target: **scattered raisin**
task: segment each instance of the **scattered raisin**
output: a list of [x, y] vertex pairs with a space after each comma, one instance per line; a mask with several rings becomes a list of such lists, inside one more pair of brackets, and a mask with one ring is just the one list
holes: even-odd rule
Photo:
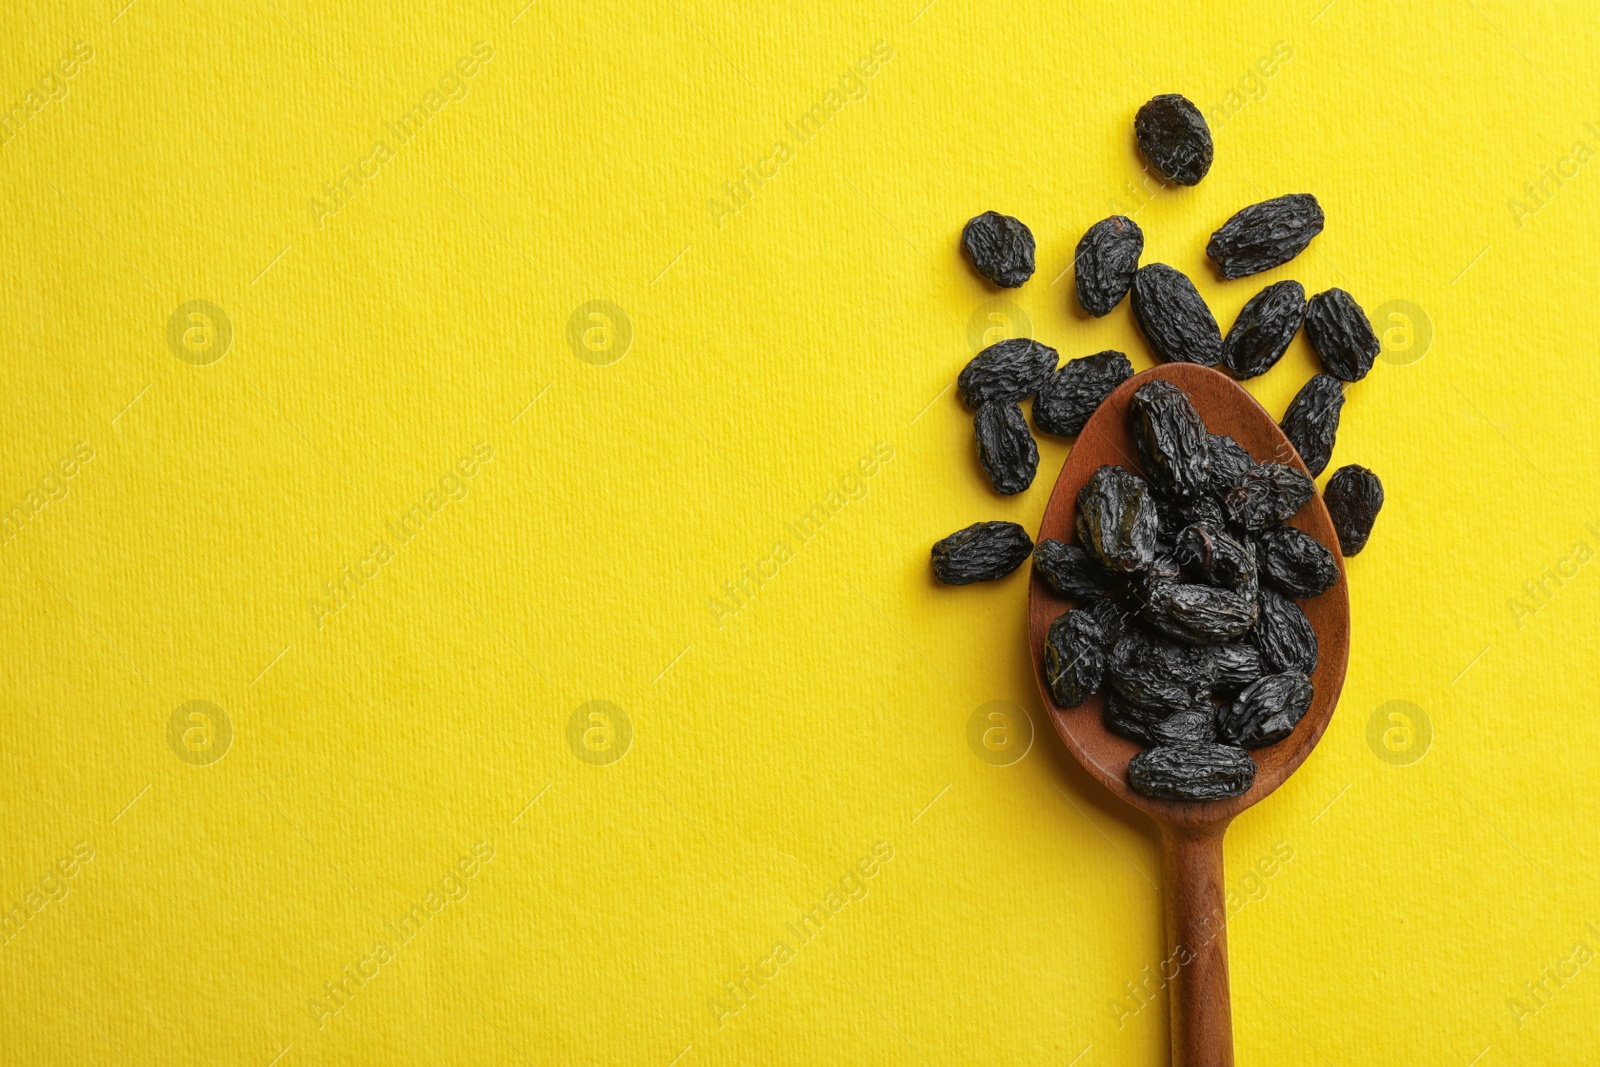
[[1041, 431], [1064, 436], [1076, 436], [1102, 401], [1135, 372], [1124, 353], [1109, 350], [1097, 354], [1069, 360], [1046, 379], [1039, 388], [1033, 403], [1033, 421]]
[[1027, 489], [1032, 483], [1038, 466], [1039, 454], [1021, 409], [1016, 403], [995, 401], [979, 406], [974, 422], [979, 458], [996, 491], [1005, 495], [1013, 495]]
[[1133, 395], [1129, 409], [1129, 421], [1139, 456], [1149, 482], [1156, 489], [1180, 500], [1197, 499], [1210, 485], [1210, 436], [1203, 420], [1184, 391], [1169, 381], [1157, 378], [1145, 383]]
[[1059, 357], [1055, 349], [1028, 338], [1014, 338], [1001, 341], [982, 350], [967, 364], [958, 377], [957, 385], [966, 404], [973, 409], [992, 401], [1020, 402], [1036, 394], [1055, 368]]
[[1272, 672], [1298, 671], [1308, 676], [1314, 673], [1318, 658], [1318, 647], [1315, 633], [1309, 621], [1295, 602], [1263, 585], [1258, 592], [1259, 615], [1252, 632], [1254, 642], [1260, 651], [1264, 668]]
[[1101, 688], [1106, 656], [1102, 649], [1103, 633], [1091, 613], [1081, 610], [1069, 610], [1057, 618], [1049, 628], [1045, 652], [1045, 676], [1054, 702], [1061, 708], [1076, 707]]
[[1348, 382], [1358, 381], [1369, 372], [1380, 349], [1380, 343], [1365, 312], [1349, 293], [1339, 288], [1333, 288], [1311, 297], [1305, 320], [1307, 337], [1328, 374]]
[[1237, 378], [1246, 379], [1264, 374], [1274, 366], [1287, 350], [1306, 315], [1306, 295], [1300, 283], [1291, 279], [1268, 285], [1246, 303], [1222, 343], [1221, 356], [1223, 365]]
[[1275, 523], [1287, 521], [1315, 494], [1315, 486], [1303, 472], [1283, 464], [1267, 463], [1256, 465], [1242, 475], [1224, 498], [1224, 506], [1231, 523], [1248, 531], [1257, 532]]
[[1155, 798], [1179, 801], [1197, 801], [1229, 798], [1245, 794], [1253, 783], [1256, 770], [1255, 762], [1243, 748], [1215, 743], [1164, 745], [1135, 755], [1128, 767], [1128, 782], [1138, 793]]
[[1373, 472], [1363, 467], [1351, 464], [1341, 468], [1332, 475], [1327, 483], [1323, 496], [1337, 534], [1343, 555], [1354, 556], [1365, 546], [1376, 518], [1385, 501], [1382, 483]]
[[1313, 687], [1308, 677], [1299, 671], [1263, 676], [1245, 689], [1220, 715], [1218, 734], [1221, 740], [1248, 748], [1257, 748], [1273, 744], [1286, 738], [1309, 709], [1313, 696]]
[[1335, 584], [1339, 576], [1338, 564], [1331, 551], [1309, 534], [1291, 526], [1273, 526], [1262, 532], [1259, 537], [1262, 576], [1278, 590], [1288, 595], [1305, 598], [1317, 596]]
[[1024, 528], [1017, 523], [1005, 521], [992, 521], [973, 524], [940, 540], [932, 547], [932, 564], [937, 579], [947, 585], [962, 585], [980, 581], [996, 580], [1010, 574], [1026, 560], [1032, 551], [1032, 542]]
[[1035, 240], [1029, 228], [1016, 218], [991, 211], [986, 211], [970, 220], [965, 226], [961, 242], [964, 251], [977, 271], [997, 287], [1019, 288], [1035, 271]]
[[1108, 314], [1127, 294], [1143, 250], [1143, 233], [1136, 223], [1124, 216], [1112, 216], [1093, 225], [1080, 240], [1074, 258], [1077, 296], [1085, 312], [1098, 317]]
[[1079, 491], [1077, 525], [1079, 541], [1099, 562], [1114, 571], [1127, 573], [1142, 569], [1153, 560], [1155, 552], [1157, 515], [1148, 487], [1143, 479], [1118, 466], [1102, 464]]
[[1191, 362], [1213, 367], [1221, 360], [1221, 335], [1214, 316], [1188, 277], [1166, 264], [1152, 263], [1139, 268], [1132, 284], [1132, 304], [1136, 320], [1156, 356], [1166, 362]]
[[1235, 279], [1251, 275], [1282, 265], [1297, 256], [1324, 227], [1324, 213], [1312, 194], [1289, 194], [1246, 207], [1237, 213], [1213, 234], [1206, 251], [1224, 278]]
[[1311, 476], [1316, 477], [1325, 469], [1331, 456], [1345, 399], [1341, 380], [1329, 374], [1317, 374], [1310, 379], [1291, 402], [1282, 420], [1281, 427], [1299, 454]]
[[1151, 99], [1140, 108], [1135, 117], [1135, 134], [1141, 151], [1150, 165], [1164, 180], [1186, 186], [1194, 186], [1206, 175], [1212, 163], [1214, 150], [1210, 131], [1202, 113], [1191, 101], [1179, 94], [1162, 94]]

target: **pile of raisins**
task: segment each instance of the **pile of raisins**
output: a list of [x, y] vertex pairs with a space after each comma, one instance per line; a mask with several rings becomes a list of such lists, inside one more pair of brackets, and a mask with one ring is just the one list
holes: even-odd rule
[[[1031, 556], [1042, 581], [1080, 604], [1051, 624], [1046, 647], [1046, 677], [1056, 704], [1068, 708], [1102, 692], [1106, 727], [1147, 747], [1129, 766], [1130, 784], [1147, 795], [1179, 800], [1219, 799], [1248, 791], [1256, 768], [1247, 751], [1287, 737], [1311, 704], [1316, 636], [1295, 600], [1318, 596], [1337, 580], [1339, 566], [1328, 548], [1286, 522], [1317, 492], [1310, 478], [1283, 462], [1258, 462], [1230, 437], [1211, 433], [1183, 390], [1157, 379], [1136, 392], [1129, 412], [1141, 471], [1101, 466], [1079, 492], [1076, 540], [1031, 542], [1024, 528], [1013, 522], [978, 522], [939, 541], [931, 551], [936, 578], [951, 586], [1004, 578]], [[1311, 296], [1293, 279], [1268, 285], [1248, 301], [1225, 336], [1189, 276], [1165, 263], [1140, 263], [1145, 237], [1133, 219], [1115, 215], [1091, 226], [1075, 249], [1076, 295], [1082, 310], [1099, 318], [1127, 298], [1139, 329], [1158, 359], [1221, 367], [1240, 381], [1264, 374], [1279, 361], [1302, 326], [1322, 366], [1289, 405], [1280, 426], [1313, 478], [1325, 471], [1334, 446], [1347, 384], [1364, 378], [1381, 348], [1364, 309], [1339, 287]], [[1040, 454], [1020, 405], [1030, 401], [1035, 429], [1075, 437], [1107, 396], [1135, 373], [1125, 354], [1111, 350], [1059, 363], [1058, 351], [1030, 338], [1003, 340], [976, 355], [957, 378], [960, 395], [973, 412], [977, 456], [997, 493], [1013, 496], [1033, 485]], [[1243, 208], [1216, 230], [1205, 250], [1220, 278], [1240, 279], [1289, 263], [1323, 230], [1324, 214], [1314, 195], [1295, 192]], [[1165, 93], [1142, 106], [1135, 120], [1136, 141], [1154, 173], [1174, 185], [1195, 186], [1210, 171], [1215, 151], [1204, 116], [1183, 96]], [[975, 270], [996, 287], [1017, 288], [1034, 274], [1036, 245], [1027, 225], [991, 210], [966, 223], [960, 245]], [[1383, 501], [1383, 485], [1369, 469], [1350, 464], [1331, 475], [1323, 495], [1346, 558], [1364, 548]]]

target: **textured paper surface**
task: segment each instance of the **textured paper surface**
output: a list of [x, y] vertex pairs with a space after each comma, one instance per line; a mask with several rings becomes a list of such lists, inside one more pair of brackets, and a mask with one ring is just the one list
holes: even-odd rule
[[[979, 518], [1036, 524], [1069, 443], [1046, 438], [1038, 484], [1014, 499], [987, 490], [952, 383], [976, 339], [1020, 324], [1070, 357], [1113, 347], [1151, 365], [1125, 306], [1097, 321], [1073, 311], [1069, 257], [1084, 228], [1113, 211], [1135, 215], [1154, 259], [1189, 271], [1224, 325], [1268, 281], [1347, 287], [1380, 321], [1386, 356], [1350, 393], [1334, 462], [1372, 466], [1390, 494], [1370, 547], [1349, 565], [1355, 647], [1339, 712], [1305, 768], [1227, 836], [1235, 1034], [1241, 1063], [1541, 1064], [1584, 1060], [1600, 1031], [1594, 677], [1600, 528], [1595, 211], [1600, 204], [1600, 32], [1585, 5], [1278, 3], [1203, 12], [1172, 4], [867, 3], [836, 12], [748, 3], [358, 5], [111, 2], [22, 5], [0, 49], [3, 342], [0, 838], [0, 1061], [68, 1064], [1146, 1064], [1165, 1057], [1158, 861], [1150, 831], [1069, 763], [1042, 716], [1023, 641], [1026, 576], [954, 591], [930, 582], [927, 547]], [[1317, 194], [1329, 225], [1303, 257], [1255, 280], [1219, 283], [1202, 258], [1208, 234], [1241, 205], [1292, 190]], [[1187, 93], [1211, 116], [1217, 164], [1197, 189], [1146, 185], [1130, 128], [1138, 104], [1163, 90]], [[990, 207], [1021, 216], [1039, 237], [1039, 272], [1001, 305], [958, 256], [960, 225]], [[1315, 368], [1304, 339], [1251, 390], [1276, 415]]]

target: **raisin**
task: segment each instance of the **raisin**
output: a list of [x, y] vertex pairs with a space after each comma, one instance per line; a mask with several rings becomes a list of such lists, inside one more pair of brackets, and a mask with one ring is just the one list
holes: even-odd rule
[[1036, 394], [1055, 368], [1058, 360], [1058, 354], [1055, 349], [1028, 338], [1014, 338], [1001, 341], [982, 350], [967, 364], [958, 377], [957, 385], [966, 404], [973, 409], [992, 401], [1020, 402]]
[[937, 579], [947, 585], [962, 585], [980, 581], [990, 581], [1005, 577], [1022, 564], [1032, 552], [1032, 542], [1024, 528], [1017, 523], [1005, 521], [992, 521], [973, 524], [940, 540], [932, 547], [932, 564]]
[[1016, 218], [991, 211], [986, 211], [970, 220], [965, 226], [961, 241], [965, 253], [977, 271], [997, 287], [1019, 288], [1035, 271], [1035, 240], [1029, 228]]
[[1283, 464], [1267, 463], [1255, 465], [1241, 476], [1224, 498], [1224, 507], [1232, 524], [1256, 533], [1270, 525], [1288, 520], [1315, 494], [1315, 486], [1303, 472]]
[[1226, 515], [1221, 504], [1215, 497], [1207, 495], [1185, 504], [1179, 505], [1179, 512], [1186, 525], [1203, 524], [1219, 529], [1223, 527], [1226, 521]]
[[1372, 471], [1354, 464], [1339, 468], [1328, 480], [1323, 496], [1337, 534], [1343, 555], [1354, 556], [1365, 546], [1376, 518], [1384, 502], [1384, 492], [1380, 480]]
[[1141, 229], [1131, 219], [1124, 216], [1112, 216], [1093, 225], [1080, 240], [1075, 255], [1076, 290], [1080, 304], [1086, 312], [1097, 317], [1107, 315], [1127, 294], [1142, 253], [1144, 240]]
[[1076, 436], [1102, 401], [1135, 372], [1124, 353], [1109, 350], [1097, 354], [1070, 360], [1048, 377], [1039, 388], [1033, 403], [1034, 424], [1042, 431], [1065, 436]]
[[1221, 740], [1248, 748], [1257, 748], [1273, 744], [1286, 738], [1309, 709], [1313, 696], [1313, 687], [1308, 677], [1299, 671], [1263, 676], [1245, 689], [1220, 715], [1218, 735]]
[[1231, 698], [1262, 675], [1262, 663], [1259, 649], [1242, 641], [1223, 645], [1207, 646], [1211, 654], [1214, 678], [1212, 693], [1218, 697]]
[[1222, 343], [1221, 362], [1236, 378], [1247, 379], [1264, 374], [1274, 366], [1285, 353], [1305, 317], [1307, 304], [1304, 289], [1298, 281], [1286, 280], [1267, 286], [1245, 304]]
[[1213, 434], [1209, 438], [1212, 470], [1211, 491], [1216, 498], [1222, 498], [1255, 463], [1253, 457], [1230, 436]]
[[1132, 286], [1132, 304], [1136, 321], [1158, 359], [1169, 362], [1191, 362], [1213, 367], [1221, 360], [1221, 335], [1214, 316], [1188, 277], [1166, 264], [1152, 263], [1137, 270]]
[[1158, 746], [1164, 745], [1209, 743], [1217, 740], [1218, 731], [1216, 714], [1213, 708], [1208, 706], [1194, 708], [1175, 713], [1151, 725], [1147, 731], [1151, 743]]
[[1095, 598], [1089, 600], [1085, 608], [1095, 619], [1099, 625], [1104, 636], [1103, 647], [1108, 650], [1129, 631], [1130, 626], [1136, 621], [1137, 607], [1123, 600], [1108, 598]]
[[1045, 651], [1045, 676], [1054, 702], [1061, 708], [1076, 707], [1101, 689], [1105, 660], [1102, 644], [1104, 635], [1091, 613], [1081, 610], [1070, 610], [1058, 617], [1049, 628]]
[[1299, 454], [1311, 476], [1316, 477], [1325, 469], [1331, 456], [1345, 399], [1341, 380], [1329, 374], [1319, 374], [1312, 377], [1291, 402], [1282, 420], [1281, 427]]
[[1339, 568], [1332, 552], [1310, 535], [1294, 527], [1274, 526], [1262, 532], [1258, 541], [1261, 551], [1262, 577], [1281, 592], [1292, 596], [1306, 598], [1317, 596], [1332, 586], [1339, 578]]
[[1298, 671], [1309, 676], [1315, 672], [1318, 656], [1316, 635], [1309, 621], [1295, 602], [1264, 586], [1258, 592], [1258, 619], [1251, 633], [1265, 669], [1274, 673]]
[[1129, 573], [1149, 565], [1155, 554], [1157, 514], [1145, 480], [1120, 467], [1104, 464], [1094, 472], [1079, 492], [1077, 525], [1079, 541], [1099, 562], [1114, 571]]
[[1349, 293], [1339, 288], [1333, 288], [1311, 297], [1305, 320], [1307, 337], [1328, 374], [1348, 382], [1358, 381], [1370, 371], [1380, 348], [1380, 343], [1365, 312]]
[[1112, 688], [1107, 688], [1104, 696], [1102, 722], [1109, 731], [1143, 745], [1154, 744], [1150, 730], [1166, 716], [1168, 712], [1145, 709], [1125, 699]]
[[1143, 708], [1170, 713], [1196, 706], [1206, 699], [1214, 679], [1214, 666], [1208, 653], [1203, 649], [1181, 645], [1138, 630], [1131, 630], [1115, 642], [1106, 659], [1106, 669], [1110, 682], [1125, 699]]
[[1179, 641], [1193, 645], [1220, 644], [1237, 638], [1250, 629], [1257, 619], [1257, 604], [1253, 597], [1214, 586], [1169, 581], [1153, 584], [1143, 611], [1144, 619], [1158, 630]]
[[1224, 799], [1245, 794], [1253, 783], [1256, 770], [1255, 762], [1243, 748], [1215, 743], [1199, 743], [1162, 746], [1146, 750], [1133, 758], [1128, 766], [1128, 780], [1133, 789], [1146, 796], [1176, 801], [1195, 801]]
[[1129, 410], [1130, 425], [1141, 462], [1150, 483], [1155, 489], [1183, 501], [1194, 500], [1210, 487], [1210, 437], [1204, 421], [1182, 389], [1164, 379], [1154, 379], [1141, 386], [1133, 395]]
[[1110, 596], [1114, 588], [1115, 576], [1106, 570], [1080, 546], [1051, 539], [1043, 539], [1036, 545], [1033, 555], [1035, 569], [1051, 589], [1060, 596], [1081, 599]]
[[979, 407], [974, 422], [979, 458], [996, 491], [1005, 495], [1013, 495], [1027, 489], [1032, 483], [1038, 466], [1039, 454], [1021, 409], [1016, 403], [990, 402]]
[[1177, 558], [1188, 574], [1197, 580], [1225, 589], [1235, 591], [1253, 590], [1257, 577], [1257, 558], [1253, 548], [1222, 531], [1219, 524], [1199, 523], [1186, 527], [1179, 535], [1175, 548]]
[[1179, 94], [1162, 94], [1151, 99], [1140, 108], [1135, 117], [1135, 134], [1141, 151], [1150, 165], [1164, 180], [1186, 186], [1196, 186], [1211, 168], [1214, 151], [1210, 131], [1202, 113], [1191, 101]]
[[1297, 256], [1324, 227], [1324, 214], [1315, 197], [1310, 194], [1289, 194], [1246, 207], [1237, 213], [1212, 235], [1206, 251], [1224, 278], [1235, 279], [1251, 275], [1282, 265]]

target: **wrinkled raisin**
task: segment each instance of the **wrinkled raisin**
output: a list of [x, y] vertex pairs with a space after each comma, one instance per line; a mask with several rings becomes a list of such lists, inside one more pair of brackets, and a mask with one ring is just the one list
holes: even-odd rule
[[958, 377], [957, 385], [966, 404], [973, 409], [992, 401], [1020, 402], [1034, 395], [1056, 367], [1058, 355], [1055, 349], [1028, 338], [1014, 338], [1001, 341], [982, 350], [967, 364]]
[[1198, 801], [1230, 798], [1244, 794], [1253, 783], [1256, 770], [1255, 762], [1243, 748], [1215, 743], [1162, 745], [1140, 753], [1131, 760], [1128, 769], [1128, 782], [1137, 792], [1154, 798], [1178, 801]]
[[1151, 744], [1158, 746], [1166, 745], [1208, 743], [1216, 741], [1218, 732], [1215, 709], [1205, 706], [1177, 712], [1151, 725], [1147, 731]]
[[1305, 320], [1307, 337], [1328, 374], [1348, 382], [1358, 381], [1370, 371], [1380, 348], [1380, 343], [1365, 312], [1349, 293], [1339, 288], [1333, 288], [1311, 297]]
[[1231, 698], [1262, 675], [1262, 663], [1259, 650], [1252, 645], [1241, 642], [1208, 646], [1207, 651], [1211, 653], [1214, 678], [1212, 692], [1218, 697]]
[[1039, 461], [1038, 451], [1020, 407], [1015, 403], [991, 402], [980, 406], [974, 419], [975, 433], [980, 461], [998, 493], [1012, 496], [1027, 489], [1033, 481]]
[[1289, 520], [1315, 493], [1315, 486], [1303, 472], [1283, 464], [1267, 463], [1256, 465], [1242, 475], [1225, 497], [1224, 506], [1231, 523], [1251, 532], [1257, 532], [1272, 524]]
[[1038, 541], [1033, 554], [1035, 569], [1054, 592], [1061, 596], [1078, 599], [1109, 596], [1113, 593], [1115, 577], [1085, 551], [1080, 545], [1064, 543], [1053, 538]]
[[1313, 687], [1308, 677], [1299, 671], [1264, 676], [1245, 689], [1220, 715], [1218, 735], [1221, 740], [1248, 748], [1257, 748], [1273, 744], [1286, 738], [1309, 709], [1313, 696]]
[[1106, 670], [1112, 684], [1125, 699], [1144, 708], [1171, 713], [1196, 706], [1206, 699], [1214, 679], [1214, 664], [1205, 649], [1182, 645], [1142, 631], [1131, 629], [1112, 646], [1106, 662]]
[[1189, 574], [1196, 579], [1221, 588], [1235, 591], [1252, 590], [1257, 577], [1258, 563], [1254, 549], [1224, 532], [1215, 524], [1198, 523], [1184, 528], [1179, 535], [1175, 547], [1176, 558]]
[[1113, 688], [1107, 687], [1103, 699], [1102, 721], [1108, 731], [1143, 745], [1153, 744], [1150, 729], [1170, 713], [1166, 711], [1142, 708], [1123, 697]]
[[1191, 362], [1213, 367], [1221, 360], [1221, 335], [1214, 316], [1188, 277], [1166, 264], [1152, 263], [1137, 270], [1132, 286], [1132, 305], [1137, 323], [1157, 357], [1166, 362]]
[[1124, 353], [1108, 350], [1097, 354], [1070, 360], [1049, 376], [1039, 388], [1033, 403], [1034, 424], [1042, 431], [1063, 436], [1076, 436], [1103, 400], [1135, 372]]
[[1305, 598], [1317, 596], [1332, 586], [1339, 577], [1338, 564], [1331, 551], [1310, 535], [1294, 527], [1274, 526], [1262, 531], [1259, 537], [1262, 577], [1286, 595]]
[[1251, 275], [1282, 265], [1297, 256], [1324, 227], [1324, 214], [1315, 197], [1310, 194], [1289, 194], [1246, 207], [1237, 213], [1213, 234], [1206, 251], [1224, 278], [1235, 279]]
[[1303, 287], [1297, 281], [1287, 280], [1269, 285], [1246, 302], [1222, 343], [1222, 363], [1236, 378], [1247, 379], [1264, 374], [1274, 366], [1285, 353], [1304, 319], [1307, 305]]
[[1216, 498], [1222, 498], [1255, 463], [1253, 457], [1230, 436], [1213, 434], [1209, 438], [1212, 470], [1211, 491]]
[[1143, 234], [1135, 222], [1124, 216], [1113, 216], [1093, 224], [1078, 243], [1074, 261], [1077, 293], [1080, 304], [1086, 312], [1097, 317], [1107, 315], [1127, 294], [1143, 250]]
[[1348, 557], [1359, 553], [1366, 544], [1376, 518], [1384, 503], [1384, 492], [1381, 482], [1373, 472], [1363, 467], [1351, 464], [1339, 469], [1329, 478], [1323, 495], [1344, 555]]
[[1064, 708], [1077, 706], [1100, 689], [1104, 671], [1103, 632], [1089, 611], [1070, 610], [1058, 617], [1049, 628], [1045, 652], [1045, 675], [1054, 703]]
[[1282, 420], [1281, 428], [1294, 446], [1312, 477], [1318, 476], [1327, 467], [1335, 442], [1342, 408], [1345, 401], [1342, 382], [1332, 375], [1319, 374], [1312, 377], [1291, 402]]
[[1104, 464], [1094, 472], [1079, 492], [1077, 526], [1079, 541], [1099, 562], [1112, 570], [1127, 573], [1142, 569], [1152, 561], [1155, 552], [1157, 515], [1148, 487], [1144, 480], [1120, 467]]
[[1210, 442], [1206, 425], [1186, 393], [1171, 382], [1158, 378], [1145, 383], [1133, 395], [1129, 408], [1129, 422], [1140, 459], [1150, 484], [1159, 491], [1181, 500], [1194, 500], [1210, 487]]
[[1179, 94], [1162, 94], [1151, 99], [1140, 108], [1135, 117], [1135, 134], [1141, 151], [1152, 168], [1165, 180], [1184, 186], [1194, 186], [1206, 175], [1212, 163], [1214, 150], [1210, 131], [1202, 113], [1191, 101]]
[[1143, 612], [1144, 619], [1159, 631], [1179, 641], [1193, 645], [1221, 644], [1241, 636], [1257, 621], [1257, 606], [1254, 597], [1214, 586], [1169, 581], [1155, 584], [1150, 590]]
[[976, 270], [994, 285], [1006, 288], [1018, 288], [1033, 274], [1035, 267], [1035, 241], [1029, 228], [1016, 218], [991, 211], [987, 211], [970, 220], [965, 226], [961, 242], [964, 251]]
[[1027, 559], [1032, 550], [1032, 542], [1024, 528], [1015, 522], [991, 521], [973, 524], [940, 540], [932, 547], [932, 563], [936, 578], [947, 585], [959, 585], [999, 579], [1011, 573]]
[[1318, 658], [1318, 646], [1315, 633], [1309, 621], [1295, 602], [1263, 585], [1258, 592], [1259, 615], [1251, 634], [1256, 647], [1260, 650], [1264, 668], [1274, 673], [1298, 671], [1309, 676], [1315, 672]]
[[1131, 625], [1136, 621], [1137, 606], [1125, 600], [1109, 598], [1093, 598], [1088, 601], [1084, 609], [1094, 616], [1104, 635], [1104, 647], [1108, 650], [1123, 636], [1128, 632]]

